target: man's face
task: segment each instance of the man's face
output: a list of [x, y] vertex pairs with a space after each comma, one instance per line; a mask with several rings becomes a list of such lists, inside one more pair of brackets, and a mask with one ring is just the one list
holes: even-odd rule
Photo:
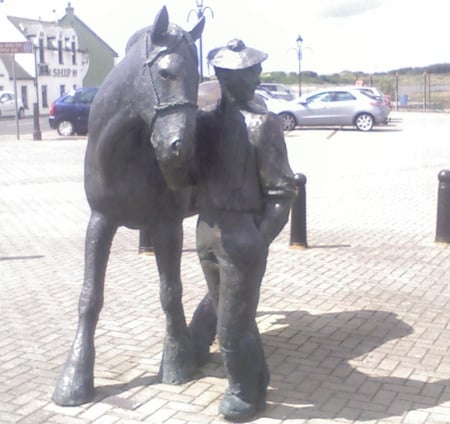
[[260, 76], [262, 69], [262, 65], [258, 64], [248, 68], [236, 70], [229, 70], [223, 69], [217, 70], [217, 74], [218, 78], [225, 89], [225, 95], [229, 95], [238, 103], [244, 103], [253, 99], [255, 90], [260, 83]]

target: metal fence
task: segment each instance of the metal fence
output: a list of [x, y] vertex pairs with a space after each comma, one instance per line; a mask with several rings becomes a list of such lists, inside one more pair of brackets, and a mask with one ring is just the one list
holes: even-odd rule
[[[393, 109], [402, 110], [443, 111], [450, 112], [450, 73], [434, 73], [426, 72], [422, 74], [416, 73], [397, 73], [378, 74], [371, 76], [367, 76], [361, 79], [365, 85], [379, 87], [385, 94], [390, 96]], [[303, 93], [306, 94], [315, 90], [323, 88], [325, 84], [306, 83], [303, 88]], [[352, 85], [358, 78], [353, 77], [344, 82], [337, 80], [335, 84], [331, 83], [326, 85]], [[291, 89], [296, 90], [295, 85]]]
[[390, 95], [393, 107], [397, 109], [402, 109], [441, 111], [450, 111], [450, 74], [434, 74], [425, 72], [423, 75], [411, 74], [405, 74], [385, 75], [379, 78], [373, 78], [372, 84], [379, 87], [384, 93]]

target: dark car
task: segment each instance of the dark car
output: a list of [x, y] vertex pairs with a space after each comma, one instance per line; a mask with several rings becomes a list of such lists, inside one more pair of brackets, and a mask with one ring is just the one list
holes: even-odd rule
[[91, 105], [98, 90], [97, 86], [92, 88], [82, 88], [71, 91], [63, 95], [54, 102], [52, 104], [50, 108], [49, 121], [50, 127], [57, 130], [59, 135], [68, 136], [75, 134], [86, 135], [88, 131], [88, 119]]

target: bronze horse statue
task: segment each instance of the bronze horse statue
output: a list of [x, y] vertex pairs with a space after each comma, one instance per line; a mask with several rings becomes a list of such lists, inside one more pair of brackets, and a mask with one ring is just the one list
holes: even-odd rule
[[153, 25], [139, 31], [130, 38], [124, 59], [111, 71], [97, 93], [90, 112], [88, 141], [85, 159], [85, 189], [91, 212], [86, 234], [84, 280], [79, 302], [79, 320], [74, 340], [52, 398], [58, 405], [78, 405], [91, 401], [94, 396], [93, 374], [95, 357], [94, 334], [103, 303], [105, 274], [113, 237], [120, 226], [147, 231], [152, 237], [160, 279], [160, 297], [166, 320], [166, 333], [160, 370], [161, 382], [179, 384], [191, 378], [197, 363], [192, 340], [186, 323], [182, 302], [182, 290], [180, 268], [183, 232], [182, 222], [188, 208], [194, 150], [197, 108], [198, 64], [195, 43], [205, 27], [203, 18], [189, 33], [170, 22], [165, 6], [156, 17]]

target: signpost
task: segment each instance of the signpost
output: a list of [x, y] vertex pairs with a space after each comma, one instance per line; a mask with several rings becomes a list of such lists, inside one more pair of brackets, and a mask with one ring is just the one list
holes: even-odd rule
[[13, 54], [11, 55], [22, 53], [32, 53], [33, 51], [32, 41], [25, 41], [23, 42], [0, 42], [0, 54]]
[[26, 41], [22, 42], [0, 42], [0, 54], [7, 54], [11, 55], [12, 61], [12, 68], [14, 84], [15, 106], [16, 113], [15, 114], [16, 126], [16, 130], [17, 140], [21, 139], [20, 138], [18, 116], [17, 88], [16, 74], [15, 69], [15, 54], [28, 53], [33, 53], [33, 46], [31, 41]]

